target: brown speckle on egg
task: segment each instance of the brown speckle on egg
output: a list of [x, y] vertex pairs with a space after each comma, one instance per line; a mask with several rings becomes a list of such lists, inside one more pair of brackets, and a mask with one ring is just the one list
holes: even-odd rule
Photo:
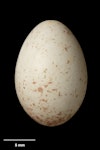
[[68, 71], [64, 72], [67, 74], [68, 74]]
[[41, 120], [39, 116], [36, 115], [35, 118], [40, 121]]
[[36, 84], [35, 80], [34, 82], [31, 83]]
[[56, 91], [57, 93], [57, 89], [52, 89], [52, 91]]
[[83, 79], [80, 78], [79, 80], [81, 81]]
[[45, 74], [47, 71], [47, 67], [44, 71]]
[[32, 103], [33, 106], [35, 106], [35, 103]]
[[43, 89], [44, 88], [40, 87], [38, 88], [38, 92], [43, 93]]
[[71, 63], [70, 62], [70, 60], [67, 60], [67, 64]]
[[48, 84], [52, 84], [52, 82], [48, 82]]
[[47, 102], [47, 99], [40, 99], [44, 102]]
[[42, 108], [44, 112], [47, 111], [48, 108], [46, 107], [42, 107]]
[[76, 99], [78, 96], [78, 94], [76, 94]]
[[65, 51], [68, 51], [67, 47], [65, 47]]
[[45, 88], [49, 87], [47, 86], [49, 85], [44, 85]]
[[61, 96], [61, 92], [60, 93], [59, 91], [58, 96]]

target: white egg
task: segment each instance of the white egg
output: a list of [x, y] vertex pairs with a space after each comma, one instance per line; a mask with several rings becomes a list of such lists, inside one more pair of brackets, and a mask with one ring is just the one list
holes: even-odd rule
[[81, 48], [77, 40], [71, 31], [65, 25], [58, 21], [54, 20], [46, 20], [37, 25], [29, 34], [25, 40], [21, 48], [17, 61], [15, 71], [15, 86], [17, 95], [20, 103], [25, 111], [32, 119], [41, 124], [47, 126], [55, 126], [60, 125], [66, 122], [73, 117], [80, 107], [82, 103], [85, 96], [87, 85], [87, 71], [85, 59]]

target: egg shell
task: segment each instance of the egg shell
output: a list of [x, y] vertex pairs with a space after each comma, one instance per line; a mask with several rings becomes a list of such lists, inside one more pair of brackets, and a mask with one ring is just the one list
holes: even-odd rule
[[25, 40], [20, 50], [16, 65], [15, 72], [15, 87], [18, 98], [20, 103], [27, 114], [34, 120], [42, 125], [49, 126], [57, 126], [62, 124], [66, 122], [73, 117], [80, 107], [83, 101], [86, 92], [87, 84], [87, 71], [85, 59], [81, 48], [77, 40], [71, 31], [62, 23], [58, 21], [54, 20], [47, 20], [38, 24], [29, 34]]

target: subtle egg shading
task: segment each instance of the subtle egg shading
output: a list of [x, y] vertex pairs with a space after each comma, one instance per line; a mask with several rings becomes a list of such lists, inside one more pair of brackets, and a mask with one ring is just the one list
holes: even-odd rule
[[20, 50], [15, 69], [15, 87], [18, 98], [20, 103], [25, 111], [31, 118], [37, 122], [42, 125], [49, 126], [57, 126], [63, 124], [73, 117], [80, 107], [84, 99], [86, 93], [87, 85], [87, 69], [85, 59], [81, 48], [77, 40], [73, 34], [67, 26], [60, 22], [56, 20], [47, 20], [38, 24], [29, 34], [25, 40]]

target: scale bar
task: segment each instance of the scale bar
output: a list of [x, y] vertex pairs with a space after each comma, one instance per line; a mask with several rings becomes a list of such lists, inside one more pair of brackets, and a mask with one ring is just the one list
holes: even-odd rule
[[36, 139], [3, 139], [3, 141], [36, 141]]

